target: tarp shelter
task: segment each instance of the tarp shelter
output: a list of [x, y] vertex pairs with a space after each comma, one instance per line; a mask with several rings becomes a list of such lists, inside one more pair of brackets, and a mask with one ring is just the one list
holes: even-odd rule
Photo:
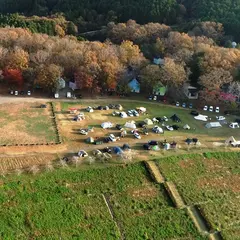
[[235, 139], [232, 135], [231, 137], [226, 140], [225, 143], [226, 144], [230, 144], [237, 141]]
[[167, 88], [160, 83], [158, 83], [158, 85], [157, 83], [153, 89], [153, 94], [156, 95], [161, 96], [165, 96], [166, 92], [167, 92]]
[[105, 129], [113, 127], [113, 124], [110, 122], [105, 122], [101, 124], [101, 127]]
[[140, 84], [137, 79], [133, 79], [128, 83], [129, 89], [130, 87], [131, 92], [140, 93]]
[[71, 88], [73, 90], [75, 90], [79, 88], [77, 87], [75, 82], [71, 82], [70, 80], [69, 84], [69, 88]]
[[218, 122], [210, 122], [206, 124], [205, 127], [209, 129], [211, 128], [215, 128], [222, 127], [222, 125]]
[[148, 125], [153, 125], [153, 123], [151, 119], [147, 118], [144, 120], [144, 124], [145, 123]]
[[208, 120], [208, 116], [199, 114], [199, 115], [194, 117], [194, 119], [207, 122]]
[[126, 122], [124, 126], [127, 128], [136, 129], [136, 125], [134, 121], [130, 121], [132, 122]]
[[118, 155], [121, 155], [123, 152], [123, 150], [119, 147], [113, 147], [113, 152]]
[[90, 137], [86, 139], [86, 143], [94, 143], [94, 138]]
[[156, 151], [160, 150], [159, 146], [158, 145], [154, 145], [152, 148], [152, 150]]
[[166, 150], [169, 150], [171, 146], [169, 143], [166, 143], [164, 146], [165, 151]]
[[64, 79], [63, 78], [59, 78], [57, 82], [57, 89], [60, 89], [58, 90], [63, 89], [64, 89], [66, 85], [66, 83]]

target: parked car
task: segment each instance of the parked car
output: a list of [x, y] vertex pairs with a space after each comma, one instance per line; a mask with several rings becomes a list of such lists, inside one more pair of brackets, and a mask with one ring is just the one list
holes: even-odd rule
[[20, 95], [24, 95], [26, 93], [24, 91], [20, 91]]
[[172, 126], [168, 125], [166, 127], [167, 130], [172, 131], [174, 130]]
[[104, 107], [103, 106], [99, 106], [98, 105], [97, 110], [104, 110]]
[[133, 115], [137, 117], [139, 116], [139, 114], [136, 110], [132, 110]]
[[131, 149], [129, 145], [127, 144], [123, 144], [123, 147], [122, 148], [124, 151], [129, 150]]
[[41, 103], [40, 108], [47, 108], [47, 105], [46, 104], [42, 104]]
[[109, 153], [110, 155], [111, 151], [111, 148], [107, 147], [103, 149], [102, 152], [105, 153]]
[[57, 93], [55, 93], [54, 96], [54, 98], [58, 99], [59, 98], [59, 94]]
[[110, 141], [115, 142], [116, 142], [116, 136], [115, 138], [114, 134], [110, 134], [109, 137]]
[[180, 105], [180, 103], [178, 102], [176, 102], [176, 106], [179, 107]]
[[27, 92], [28, 97], [29, 96], [31, 96], [31, 91], [29, 89]]
[[14, 91], [12, 90], [11, 89], [9, 93], [12, 95], [14, 95]]
[[119, 124], [117, 124], [116, 127], [116, 129], [121, 131], [122, 129], [123, 131], [123, 127]]
[[178, 130], [180, 127], [177, 125], [172, 125], [172, 127], [174, 130]]
[[147, 124], [144, 122], [140, 122], [139, 124], [138, 122], [138, 127], [142, 128], [143, 127]]
[[151, 150], [151, 146], [150, 145], [146, 143], [146, 144], [143, 145], [143, 149], [146, 150]]
[[200, 114], [196, 111], [194, 110], [189, 113], [194, 116], [198, 116]]
[[71, 92], [67, 92], [66, 96], [67, 98], [71, 98], [72, 96]]
[[158, 145], [158, 142], [154, 140], [150, 140], [148, 143], [150, 145], [154, 145], [152, 146]]
[[87, 157], [88, 155], [86, 151], [82, 150], [81, 149], [78, 153], [78, 156], [81, 157]]
[[218, 107], [216, 107], [215, 110], [216, 113], [219, 113], [220, 112], [220, 108]]
[[208, 106], [206, 104], [203, 108], [204, 111], [207, 111], [208, 110]]
[[213, 106], [210, 106], [209, 109], [210, 112], [213, 112]]
[[15, 91], [14, 94], [16, 96], [18, 96], [18, 91]]
[[185, 108], [186, 108], [186, 103], [182, 103], [182, 107]]
[[78, 132], [83, 135], [88, 135], [88, 131], [84, 130], [86, 129], [82, 129]]
[[157, 96], [153, 96], [153, 100], [156, 101], [157, 100]]
[[222, 121], [226, 119], [224, 116], [216, 116], [216, 119], [220, 121]]
[[90, 106], [89, 105], [86, 109], [87, 112], [93, 112], [94, 111], [92, 107]]
[[135, 138], [140, 139], [141, 139], [141, 137], [139, 133], [135, 131], [133, 134]]
[[159, 133], [163, 133], [164, 132], [162, 128], [158, 126], [154, 126], [152, 130], [153, 130], [153, 132], [158, 134]]
[[191, 109], [193, 108], [193, 104], [191, 102], [189, 105], [190, 110]]
[[165, 116], [163, 116], [163, 120], [166, 121], [168, 121], [168, 118]]
[[129, 117], [133, 117], [134, 116], [132, 110], [128, 110], [127, 114]]

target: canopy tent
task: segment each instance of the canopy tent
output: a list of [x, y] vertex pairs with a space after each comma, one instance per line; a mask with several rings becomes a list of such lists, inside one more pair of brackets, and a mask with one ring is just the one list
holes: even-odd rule
[[86, 139], [86, 142], [89, 143], [94, 143], [94, 138], [90, 137]]
[[124, 126], [127, 128], [136, 129], [136, 125], [134, 121], [130, 121], [132, 122], [126, 122]]
[[215, 128], [222, 127], [222, 125], [218, 122], [210, 122], [206, 124], [205, 127], [209, 129], [211, 128]]
[[129, 89], [130, 87], [131, 92], [140, 93], [140, 83], [137, 81], [139, 80], [133, 79], [128, 83]]
[[121, 112], [120, 115], [121, 118], [128, 118], [128, 116], [126, 112]]
[[153, 123], [151, 119], [147, 118], [144, 120], [144, 124], [145, 123], [148, 125], [153, 125]]
[[105, 122], [101, 124], [101, 127], [105, 129], [113, 127], [113, 124], [110, 122]]
[[144, 107], [137, 107], [136, 110], [141, 113], [145, 113], [146, 112], [146, 108]]

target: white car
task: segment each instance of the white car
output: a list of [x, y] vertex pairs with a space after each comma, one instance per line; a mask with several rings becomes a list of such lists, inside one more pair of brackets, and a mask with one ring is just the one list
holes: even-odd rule
[[203, 109], [205, 111], [209, 110], [208, 109], [208, 106], [206, 104]]
[[92, 107], [90, 106], [89, 105], [86, 109], [87, 112], [93, 112], [94, 111]]
[[67, 98], [71, 98], [72, 96], [71, 92], [67, 92], [66, 96]]
[[215, 110], [216, 113], [219, 113], [220, 112], [220, 108], [218, 107], [216, 107]]
[[133, 115], [137, 117], [139, 116], [139, 114], [135, 109], [133, 110], [132, 111]]
[[180, 103], [178, 102], [176, 102], [176, 106], [179, 107], [180, 105]]
[[88, 155], [86, 151], [82, 150], [81, 149], [78, 153], [78, 156], [81, 157], [87, 157]]
[[157, 100], [157, 96], [154, 96], [153, 99], [155, 102]]
[[83, 129], [82, 129], [78, 132], [83, 135], [88, 135], [88, 131], [87, 131]]
[[57, 100], [59, 98], [59, 94], [57, 93], [55, 93], [54, 96]]
[[213, 106], [210, 106], [209, 109], [210, 112], [213, 112]]
[[228, 126], [233, 129], [238, 128], [239, 128], [239, 124], [237, 122], [233, 122]]
[[141, 137], [138, 132], [134, 132], [134, 134], [133, 134], [135, 138], [140, 139], [141, 139]]
[[18, 95], [18, 91], [15, 91], [14, 94], [16, 97]]
[[133, 117], [134, 116], [132, 110], [129, 110], [127, 113], [128, 116]]
[[31, 91], [27, 91], [27, 95], [30, 96], [31, 96]]
[[112, 134], [110, 134], [109, 137], [110, 141], [115, 142], [116, 142], [116, 137]]
[[168, 118], [165, 116], [163, 116], [163, 120], [166, 121], [168, 121]]
[[173, 131], [174, 130], [173, 127], [168, 125], [167, 127], [166, 125], [166, 129], [170, 131]]
[[216, 116], [217, 120], [222, 121], [226, 119], [224, 116]]

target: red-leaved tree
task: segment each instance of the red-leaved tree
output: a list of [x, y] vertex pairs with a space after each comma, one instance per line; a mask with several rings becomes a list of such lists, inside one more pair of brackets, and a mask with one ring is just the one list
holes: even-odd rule
[[24, 80], [23, 81], [22, 71], [20, 69], [16, 69], [6, 68], [3, 71], [3, 76], [7, 83], [17, 85], [18, 87], [22, 87]]

